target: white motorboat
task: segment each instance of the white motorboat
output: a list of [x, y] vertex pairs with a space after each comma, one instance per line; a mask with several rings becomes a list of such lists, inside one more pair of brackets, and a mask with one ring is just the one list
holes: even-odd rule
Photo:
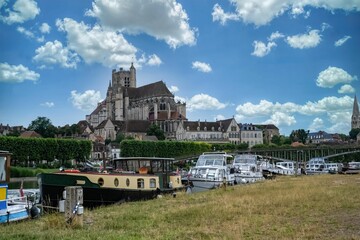
[[305, 173], [308, 175], [317, 174], [322, 174], [329, 173], [329, 169], [327, 164], [324, 158], [320, 157], [316, 157], [318, 158], [313, 158], [308, 161], [306, 165]]
[[220, 187], [220, 186], [225, 184], [229, 185], [233, 185], [235, 181], [234, 170], [230, 164], [234, 157], [224, 152], [206, 152], [200, 155], [195, 166], [190, 169], [186, 180], [192, 187], [194, 192], [201, 191]]
[[240, 155], [236, 155], [233, 162], [233, 166], [235, 170], [235, 182], [239, 184], [242, 183], [246, 183], [255, 182], [260, 180], [264, 180], [264, 178], [260, 164], [261, 163], [258, 163], [257, 155], [249, 154], [238, 154]]

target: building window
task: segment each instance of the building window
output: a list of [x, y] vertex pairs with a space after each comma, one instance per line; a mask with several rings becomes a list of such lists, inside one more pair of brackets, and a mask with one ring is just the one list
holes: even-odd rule
[[138, 179], [137, 182], [137, 188], [144, 188], [144, 179]]
[[156, 188], [156, 179], [152, 178], [150, 180], [150, 188]]
[[160, 110], [166, 110], [166, 104], [162, 102], [161, 104], [160, 102]]

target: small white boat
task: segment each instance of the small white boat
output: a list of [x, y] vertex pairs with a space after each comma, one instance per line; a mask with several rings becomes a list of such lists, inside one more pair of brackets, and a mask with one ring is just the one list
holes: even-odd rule
[[277, 164], [271, 164], [267, 162], [263, 162], [262, 169], [263, 167], [263, 172], [266, 172], [267, 174], [282, 175], [299, 175], [301, 174], [301, 170], [300, 168], [296, 168], [296, 162], [292, 161], [279, 161], [275, 163]]
[[329, 173], [329, 169], [327, 164], [324, 158], [320, 157], [316, 157], [318, 158], [313, 158], [308, 161], [306, 165], [305, 173], [308, 175], [319, 174], [325, 174]]
[[260, 180], [264, 180], [264, 178], [260, 164], [261, 163], [258, 163], [257, 155], [249, 154], [238, 154], [240, 155], [236, 155], [233, 162], [233, 166], [235, 170], [235, 181], [237, 184], [244, 183], [248, 183], [255, 182]]
[[224, 152], [204, 152], [198, 159], [196, 165], [189, 170], [187, 178], [184, 182], [188, 182], [192, 187], [194, 192], [200, 191], [217, 188], [225, 184], [229, 185], [233, 185], [235, 181], [234, 170], [230, 163], [233, 159], [233, 156], [228, 154]]

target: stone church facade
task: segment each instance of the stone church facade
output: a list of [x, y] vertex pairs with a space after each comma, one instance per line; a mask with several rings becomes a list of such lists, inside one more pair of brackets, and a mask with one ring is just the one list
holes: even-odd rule
[[[100, 131], [104, 121], [112, 121], [114, 126], [123, 125], [139, 125], [143, 126], [145, 124], [136, 124], [137, 121], [141, 122], [145, 121], [151, 123], [157, 124], [165, 133], [167, 138], [172, 139], [176, 139], [176, 131], [180, 123], [186, 119], [186, 104], [175, 101], [174, 96], [169, 90], [163, 81], [160, 81], [139, 87], [137, 87], [136, 80], [136, 70], [132, 63], [129, 70], [119, 69], [120, 71], [112, 70], [112, 79], [109, 84], [105, 100], [98, 104], [97, 108], [89, 115], [86, 116], [86, 120], [91, 126]], [[124, 129], [114, 127], [114, 132], [110, 135], [112, 140], [116, 137], [117, 132]], [[102, 136], [106, 139], [110, 134]], [[147, 131], [144, 129], [139, 129], [139, 131]]]

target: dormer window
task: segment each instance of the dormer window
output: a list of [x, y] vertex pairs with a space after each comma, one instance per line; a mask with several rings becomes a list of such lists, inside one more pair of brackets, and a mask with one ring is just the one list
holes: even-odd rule
[[204, 127], [204, 131], [207, 131], [207, 127]]
[[200, 127], [198, 125], [197, 130], [198, 131], [200, 131]]

